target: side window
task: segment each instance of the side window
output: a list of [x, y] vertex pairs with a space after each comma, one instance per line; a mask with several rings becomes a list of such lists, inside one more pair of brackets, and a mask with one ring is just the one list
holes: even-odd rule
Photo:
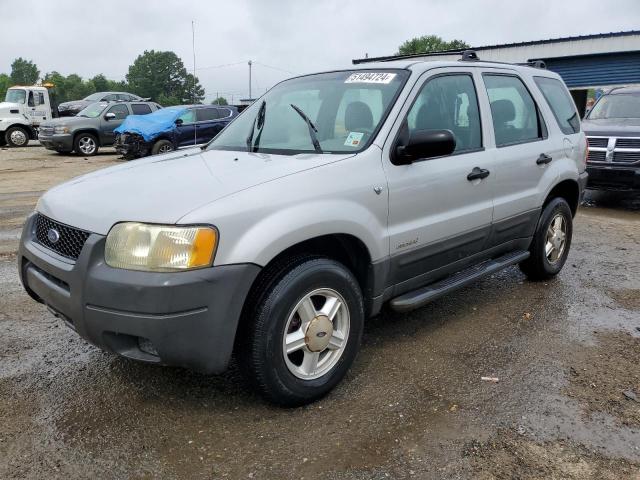
[[28, 102], [28, 106], [30, 107], [34, 107], [35, 105], [35, 103], [33, 91], [29, 91]]
[[116, 101], [117, 99], [117, 95], [115, 94], [110, 94], [105, 96], [100, 100], [103, 101]]
[[472, 77], [466, 74], [453, 74], [433, 78], [425, 84], [411, 108], [407, 116], [407, 123], [410, 135], [414, 130], [432, 130], [445, 129], [453, 132], [456, 142], [455, 152], [460, 152], [478, 149], [482, 147], [482, 140], [480, 119], [478, 103], [474, 83]]
[[230, 117], [232, 114], [231, 110], [224, 108], [220, 109], [218, 109], [220, 119], [224, 119]]
[[117, 93], [116, 98], [118, 101], [131, 101], [133, 100], [130, 95], [126, 94], [118, 94]]
[[196, 118], [198, 122], [205, 121], [210, 121], [215, 120], [219, 118], [218, 111], [216, 108], [200, 108], [196, 110]]
[[43, 92], [38, 92], [38, 104], [43, 105], [45, 103], [44, 94]]
[[108, 110], [105, 114], [108, 113], [114, 113], [116, 116], [115, 120], [121, 120], [125, 118], [129, 115], [129, 111], [126, 105], [122, 104], [116, 104], [118, 105], [114, 105], [110, 108]]
[[194, 111], [192, 110], [187, 110], [187, 111], [178, 117], [178, 118], [182, 120], [184, 125], [185, 124], [193, 123], [195, 122], [195, 118]]
[[536, 104], [522, 81], [518, 77], [506, 75], [498, 75], [484, 74], [483, 76], [490, 103], [495, 135], [496, 145], [500, 146], [537, 140], [543, 137], [543, 128]]
[[536, 83], [540, 89], [545, 99], [549, 105], [555, 117], [562, 132], [568, 135], [580, 132], [580, 123], [577, 111], [573, 100], [562, 83], [562, 82], [556, 79], [545, 77], [533, 77]]
[[143, 115], [151, 113], [151, 109], [149, 105], [145, 104], [132, 104], [131, 107], [133, 114], [138, 115]]

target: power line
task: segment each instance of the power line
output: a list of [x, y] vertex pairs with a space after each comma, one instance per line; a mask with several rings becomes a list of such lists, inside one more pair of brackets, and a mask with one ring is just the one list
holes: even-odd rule
[[199, 67], [197, 70], [213, 69], [229, 67], [244, 64], [245, 62], [246, 61], [243, 61], [239, 62], [224, 64], [210, 66], [204, 67]]
[[254, 61], [253, 63], [264, 67], [283, 72], [291, 74], [295, 74], [296, 73], [288, 70], [273, 66], [265, 64], [260, 62]]

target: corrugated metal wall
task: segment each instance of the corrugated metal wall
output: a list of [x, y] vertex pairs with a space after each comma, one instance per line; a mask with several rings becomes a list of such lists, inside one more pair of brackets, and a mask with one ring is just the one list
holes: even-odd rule
[[616, 53], [568, 58], [557, 58], [545, 59], [548, 69], [560, 74], [569, 88], [602, 86], [628, 84], [640, 84], [640, 51], [632, 52]]

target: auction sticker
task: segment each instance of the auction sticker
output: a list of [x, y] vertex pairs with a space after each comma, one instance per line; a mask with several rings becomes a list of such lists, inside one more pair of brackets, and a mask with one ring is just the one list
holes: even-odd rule
[[358, 73], [353, 73], [346, 79], [344, 83], [358, 83], [381, 84], [388, 84], [396, 77], [396, 73], [374, 72], [362, 72]]
[[345, 146], [349, 146], [356, 147], [360, 145], [364, 133], [358, 132], [350, 132], [346, 139], [344, 144]]

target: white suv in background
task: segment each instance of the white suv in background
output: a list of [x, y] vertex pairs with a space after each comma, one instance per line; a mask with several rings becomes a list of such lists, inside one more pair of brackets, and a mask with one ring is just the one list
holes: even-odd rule
[[129, 358], [216, 373], [225, 369], [233, 352], [259, 392], [281, 405], [298, 405], [317, 399], [339, 383], [357, 355], [366, 318], [377, 314], [385, 302], [400, 312], [419, 307], [446, 293], [515, 263], [533, 280], [548, 279], [562, 270], [571, 245], [572, 223], [585, 182], [586, 143], [572, 99], [559, 76], [541, 68], [477, 61], [441, 62], [393, 61], [298, 77], [280, 83], [255, 102], [205, 147], [173, 152], [94, 172], [56, 187], [44, 194], [24, 227], [19, 254], [20, 273], [25, 289], [92, 344]]

